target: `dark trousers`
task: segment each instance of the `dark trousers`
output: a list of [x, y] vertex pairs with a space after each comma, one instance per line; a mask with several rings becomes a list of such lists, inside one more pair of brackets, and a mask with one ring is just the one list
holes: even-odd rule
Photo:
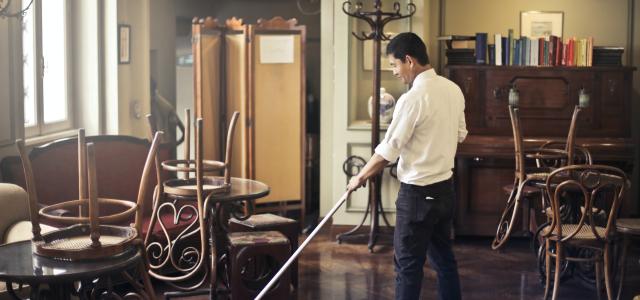
[[461, 298], [459, 278], [456, 261], [452, 249], [450, 237], [455, 197], [452, 180], [448, 180], [425, 186], [419, 186], [402, 183], [399, 192], [396, 204], [396, 225], [394, 235], [394, 259], [396, 275], [396, 299], [419, 299], [423, 275], [423, 268], [426, 257], [437, 273], [438, 299], [456, 300]]

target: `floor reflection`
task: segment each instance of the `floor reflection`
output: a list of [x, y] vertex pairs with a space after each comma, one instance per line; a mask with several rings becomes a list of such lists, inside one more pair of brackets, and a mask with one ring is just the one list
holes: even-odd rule
[[[375, 253], [369, 253], [366, 245], [337, 244], [334, 238], [336, 233], [327, 229], [317, 235], [301, 255], [299, 262], [299, 288], [290, 299], [310, 300], [333, 299], [361, 300], [366, 299], [394, 299], [394, 288], [393, 251], [391, 246], [375, 247]], [[536, 263], [536, 256], [529, 246], [528, 239], [513, 239], [503, 251], [493, 251], [490, 247], [490, 239], [471, 238], [459, 237], [454, 243], [454, 248], [458, 262], [462, 289], [463, 299], [542, 299], [544, 287], [539, 278]], [[559, 292], [559, 299], [596, 299], [594, 288], [577, 279], [570, 279], [563, 283]], [[625, 284], [625, 292], [622, 299], [632, 299], [633, 295], [640, 294], [640, 267], [637, 251], [630, 255]], [[436, 273], [426, 266], [421, 299], [436, 299]], [[209, 299], [206, 295], [186, 299]], [[167, 289], [159, 288], [159, 292]], [[300, 242], [305, 239], [302, 235]]]

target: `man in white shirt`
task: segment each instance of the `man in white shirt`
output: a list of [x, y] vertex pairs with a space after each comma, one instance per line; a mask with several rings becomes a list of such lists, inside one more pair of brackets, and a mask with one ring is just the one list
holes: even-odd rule
[[450, 237], [455, 197], [452, 178], [452, 171], [457, 144], [463, 141], [467, 134], [464, 112], [464, 97], [459, 87], [451, 81], [436, 74], [430, 64], [425, 45], [416, 34], [408, 32], [399, 34], [390, 41], [386, 51], [395, 76], [411, 86], [410, 90], [401, 96], [394, 111], [393, 119], [382, 142], [376, 147], [375, 153], [359, 174], [351, 178], [346, 190], [354, 191], [365, 184], [368, 179], [382, 171], [387, 164], [399, 158], [397, 174], [401, 184], [396, 203], [396, 225], [394, 235], [394, 259], [396, 274], [396, 299], [419, 299], [423, 276], [423, 267], [427, 257], [438, 275], [438, 299], [460, 299], [460, 286], [456, 260], [452, 249]]

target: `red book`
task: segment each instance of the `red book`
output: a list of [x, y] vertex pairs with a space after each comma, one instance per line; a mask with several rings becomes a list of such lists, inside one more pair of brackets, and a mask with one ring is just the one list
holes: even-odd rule
[[575, 38], [571, 37], [573, 38], [570, 38], [568, 43], [569, 47], [568, 51], [568, 65], [573, 67], [574, 65], [575, 67]]
[[539, 59], [539, 64], [540, 66], [544, 66], [545, 64], [545, 59], [544, 61], [545, 53], [545, 40], [544, 38], [540, 38], [538, 39], [539, 47], [539, 51], [538, 55]]
[[564, 44], [562, 48], [562, 52], [561, 65], [564, 66], [568, 66], [567, 61], [567, 56], [568, 42]]
[[556, 38], [555, 40], [556, 44], [554, 47], [555, 57], [555, 61], [554, 65], [560, 66], [561, 65], [563, 46], [562, 39], [560, 38]]

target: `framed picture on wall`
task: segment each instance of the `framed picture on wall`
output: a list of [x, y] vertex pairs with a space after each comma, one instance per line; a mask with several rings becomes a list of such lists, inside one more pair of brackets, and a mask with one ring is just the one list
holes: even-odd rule
[[131, 29], [130, 25], [122, 24], [118, 24], [118, 64], [129, 64], [131, 60]]
[[520, 32], [521, 36], [525, 36], [533, 39], [544, 38], [552, 35], [562, 37], [563, 33], [563, 12], [554, 12], [532, 11], [525, 11], [520, 13]]

